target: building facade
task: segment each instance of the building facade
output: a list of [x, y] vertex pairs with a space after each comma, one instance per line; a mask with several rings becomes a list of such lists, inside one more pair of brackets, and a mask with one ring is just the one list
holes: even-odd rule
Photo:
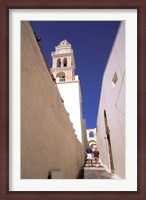
[[87, 136], [88, 146], [91, 146], [92, 149], [97, 148], [97, 137], [96, 128], [92, 129], [87, 129], [86, 132]]
[[73, 50], [71, 44], [66, 40], [64, 40], [60, 42], [60, 44], [55, 48], [55, 52], [52, 52], [52, 66], [51, 71], [53, 75], [56, 80], [56, 83], [59, 90], [61, 96], [64, 102], [65, 107], [69, 115], [71, 121], [73, 125], [75, 133], [79, 141], [84, 145], [83, 132], [84, 127], [83, 129], [84, 124], [82, 112], [82, 97], [80, 83], [79, 77], [75, 74], [74, 69], [75, 71], [75, 62]]
[[100, 152], [102, 162], [112, 171], [113, 171], [122, 178], [125, 178], [125, 22], [121, 22], [116, 38], [105, 69], [102, 82], [101, 93], [97, 120], [98, 140], [98, 144]]

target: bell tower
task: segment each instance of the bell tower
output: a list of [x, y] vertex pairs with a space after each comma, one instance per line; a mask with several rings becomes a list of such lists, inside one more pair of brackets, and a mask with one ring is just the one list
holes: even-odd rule
[[71, 45], [67, 40], [62, 40], [59, 45], [55, 47], [55, 52], [52, 52], [51, 57], [52, 55], [52, 68], [51, 70], [53, 75], [56, 80], [56, 82], [60, 82], [73, 81], [75, 78], [75, 72], [74, 74], [75, 64], [73, 51]]
[[64, 103], [65, 108], [69, 114], [69, 117], [75, 131], [75, 134], [80, 142], [83, 143], [83, 128], [82, 103], [82, 97], [81, 92], [80, 83], [78, 75], [75, 75], [75, 62], [74, 57], [73, 50], [70, 43], [66, 40], [62, 40], [59, 45], [55, 47], [55, 52], [51, 52], [52, 60], [52, 65], [51, 72], [53, 75], [57, 86]]

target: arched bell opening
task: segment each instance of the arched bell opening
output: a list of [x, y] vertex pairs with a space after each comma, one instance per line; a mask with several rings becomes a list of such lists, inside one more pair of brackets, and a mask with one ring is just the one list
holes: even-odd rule
[[59, 81], [61, 82], [65, 81], [65, 73], [63, 72], [59, 72], [56, 76], [57, 79], [59, 76]]
[[57, 67], [60, 68], [61, 66], [61, 59], [59, 57], [57, 60]]
[[67, 58], [64, 58], [63, 61], [63, 66], [66, 67], [67, 67]]

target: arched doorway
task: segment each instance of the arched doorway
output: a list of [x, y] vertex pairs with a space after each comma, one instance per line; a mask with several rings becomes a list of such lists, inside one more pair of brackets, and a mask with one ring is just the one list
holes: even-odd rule
[[96, 148], [97, 147], [96, 142], [95, 140], [90, 140], [89, 143], [89, 147], [90, 145], [92, 149]]

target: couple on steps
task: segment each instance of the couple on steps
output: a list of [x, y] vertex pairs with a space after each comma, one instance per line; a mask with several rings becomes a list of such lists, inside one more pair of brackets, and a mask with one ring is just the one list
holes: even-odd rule
[[98, 152], [96, 147], [94, 151], [93, 152], [91, 146], [89, 146], [86, 150], [87, 159], [89, 166], [93, 166], [92, 162], [92, 158], [95, 158], [96, 166], [98, 164], [99, 160], [99, 150]]

